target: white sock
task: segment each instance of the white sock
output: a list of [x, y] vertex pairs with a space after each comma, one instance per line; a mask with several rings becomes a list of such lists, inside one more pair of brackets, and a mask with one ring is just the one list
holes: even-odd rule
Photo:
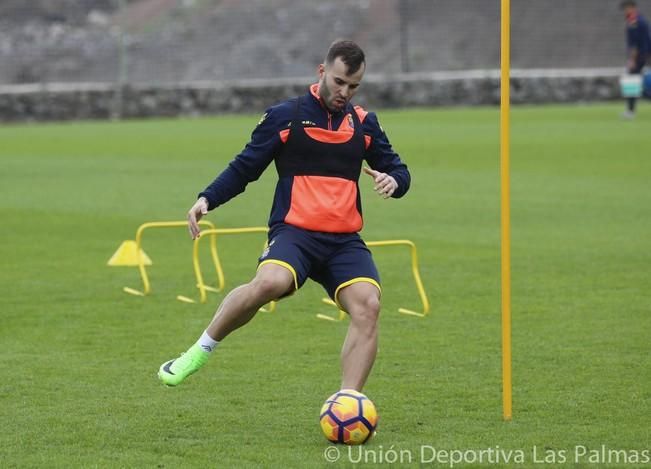
[[219, 342], [210, 337], [205, 330], [202, 335], [196, 343], [205, 351], [209, 353], [213, 351], [217, 346]]

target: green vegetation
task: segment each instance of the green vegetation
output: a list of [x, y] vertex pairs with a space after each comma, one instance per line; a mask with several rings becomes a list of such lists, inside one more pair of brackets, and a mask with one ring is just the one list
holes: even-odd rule
[[[408, 253], [399, 248], [380, 248], [374, 252], [384, 283], [380, 352], [366, 391], [380, 412], [379, 434], [364, 448], [379, 458], [383, 451], [396, 450], [406, 466], [409, 452], [416, 468], [423, 445], [442, 450], [523, 450], [526, 456], [521, 468], [534, 465], [532, 451], [567, 456], [548, 467], [574, 466], [574, 446], [649, 451], [651, 403], [651, 294], [651, 157], [650, 119], [643, 106], [636, 122], [619, 122], [617, 105], [593, 106], [515, 108], [512, 118], [512, 246], [514, 419], [505, 424], [501, 414], [499, 199], [499, 131], [497, 109], [413, 110], [380, 112], [381, 122], [413, 173], [412, 191], [402, 200], [383, 201], [372, 193], [370, 180], [362, 179], [366, 240], [408, 238], [418, 245], [423, 281], [433, 308], [424, 320], [399, 314], [398, 307], [419, 308], [418, 297], [409, 273]], [[197, 195], [242, 147], [260, 116], [225, 116], [211, 119], [21, 125], [0, 127], [1, 310], [0, 459], [2, 467], [355, 467], [343, 447], [339, 464], [327, 464], [322, 452], [329, 447], [318, 426], [319, 406], [339, 386], [339, 350], [348, 324], [317, 320], [315, 314], [335, 312], [321, 302], [322, 290], [312, 283], [226, 340], [204, 368], [178, 388], [164, 388], [155, 377], [159, 364], [191, 346], [209, 320], [222, 295], [211, 294], [207, 305], [176, 302], [176, 294], [197, 297], [191, 263], [191, 242], [184, 228], [148, 232], [143, 246], [155, 264], [149, 268], [153, 292], [147, 298], [123, 294], [122, 286], [141, 287], [137, 268], [105, 266], [109, 257], [144, 221], [181, 220]], [[211, 213], [208, 219], [223, 227], [258, 226], [266, 223], [275, 181], [273, 167], [233, 202]], [[264, 239], [254, 234], [220, 241], [228, 289], [251, 278]]]

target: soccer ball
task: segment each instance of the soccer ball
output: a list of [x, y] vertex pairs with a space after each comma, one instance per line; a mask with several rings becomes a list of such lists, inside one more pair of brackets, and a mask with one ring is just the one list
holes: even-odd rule
[[326, 438], [332, 442], [353, 445], [363, 444], [371, 438], [374, 433], [378, 419], [378, 415], [373, 402], [360, 392], [350, 389], [342, 389], [329, 397], [321, 408], [320, 419], [320, 426]]

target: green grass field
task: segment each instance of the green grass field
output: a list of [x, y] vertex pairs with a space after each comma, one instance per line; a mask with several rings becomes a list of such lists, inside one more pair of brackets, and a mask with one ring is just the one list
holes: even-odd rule
[[[625, 450], [629, 464], [634, 451], [651, 456], [651, 114], [645, 105], [634, 122], [617, 120], [621, 105], [515, 108], [512, 115], [513, 421], [502, 421], [501, 391], [499, 207], [499, 114], [496, 108], [379, 112], [381, 122], [412, 173], [412, 189], [404, 199], [385, 201], [373, 195], [370, 181], [362, 180], [366, 240], [409, 238], [418, 245], [423, 280], [432, 306], [430, 317], [419, 319], [398, 314], [398, 307], [419, 308], [406, 250], [385, 248], [373, 251], [384, 282], [380, 351], [365, 392], [377, 405], [381, 418], [377, 436], [359, 453], [341, 448], [337, 464], [327, 462], [323, 453], [329, 446], [318, 428], [319, 406], [340, 385], [339, 350], [348, 324], [317, 320], [315, 314], [334, 312], [321, 302], [322, 290], [313, 283], [228, 338], [205, 368], [178, 388], [164, 388], [155, 377], [159, 364], [183, 351], [199, 336], [222, 296], [213, 293], [206, 305], [176, 302], [176, 294], [197, 297], [191, 263], [192, 244], [184, 228], [147, 233], [144, 248], [155, 264], [149, 269], [153, 295], [143, 298], [124, 294], [122, 286], [141, 287], [137, 268], [105, 266], [121, 241], [133, 238], [140, 223], [157, 220], [182, 220], [196, 196], [243, 146], [259, 116], [226, 116], [206, 119], [16, 125], [0, 127], [1, 296], [0, 467], [368, 467], [397, 460], [401, 466], [462, 467], [445, 459], [444, 451], [462, 450], [467, 463], [483, 449], [483, 466], [490, 465], [488, 450], [523, 451], [522, 467], [541, 466], [545, 456], [548, 467], [587, 467], [597, 460], [582, 455], [575, 464], [575, 448]], [[276, 179], [272, 167], [264, 177], [231, 203], [210, 214], [209, 219], [222, 227], [265, 225]], [[221, 239], [220, 250], [229, 289], [251, 278], [263, 240], [260, 234]]]

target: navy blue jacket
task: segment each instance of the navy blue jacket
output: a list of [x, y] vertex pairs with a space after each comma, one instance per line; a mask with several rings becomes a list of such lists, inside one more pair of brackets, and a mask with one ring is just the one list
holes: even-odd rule
[[[303, 129], [317, 138], [337, 139], [343, 134], [352, 132], [349, 126], [354, 125], [351, 113], [356, 113], [356, 121], [361, 123], [364, 137], [364, 153], [363, 158], [371, 168], [388, 174], [395, 178], [398, 186], [392, 197], [399, 198], [406, 193], [410, 185], [410, 175], [407, 167], [393, 149], [375, 114], [349, 103], [341, 112], [331, 113], [322, 104], [318, 96], [318, 85], [312, 85], [309, 92], [301, 97], [299, 114]], [[206, 198], [211, 210], [225, 203], [232, 198], [244, 191], [248, 183], [257, 180], [272, 161], [279, 157], [288, 139], [291, 125], [297, 110], [297, 97], [273, 106], [267, 110], [253, 132], [250, 140], [240, 154], [235, 157], [224, 171], [203, 191], [198, 195]], [[281, 197], [277, 188], [272, 213], [285, 213], [290, 209], [292, 189], [291, 186]], [[277, 222], [287, 220], [278, 220], [271, 217], [270, 226]], [[361, 206], [357, 207], [361, 217]], [[344, 232], [353, 231], [345, 228]]]
[[651, 37], [648, 23], [644, 17], [638, 14], [634, 20], [630, 21], [627, 25], [627, 45], [628, 49], [637, 49], [638, 53], [635, 67], [638, 72], [645, 64], [651, 55]]

